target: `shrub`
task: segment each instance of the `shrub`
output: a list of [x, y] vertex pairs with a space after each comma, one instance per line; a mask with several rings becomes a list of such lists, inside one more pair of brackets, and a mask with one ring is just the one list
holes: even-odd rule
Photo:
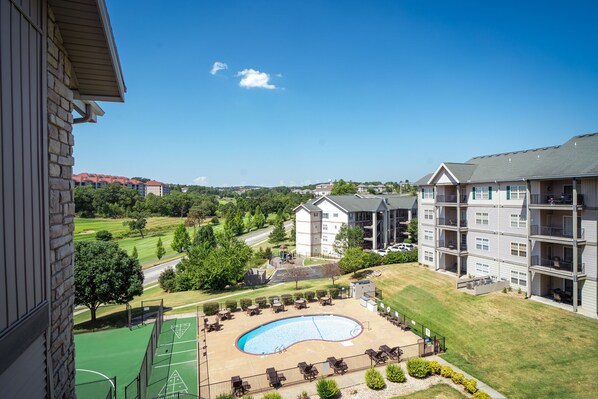
[[297, 395], [297, 399], [309, 399], [309, 394], [308, 396], [307, 391], [303, 390], [300, 394]]
[[453, 382], [453, 383], [457, 384], [461, 384], [464, 380], [464, 375], [461, 373], [453, 373], [452, 377], [451, 378]]
[[158, 280], [160, 288], [167, 292], [172, 292], [176, 290], [176, 275], [175, 271], [171, 268], [167, 268], [160, 273]]
[[252, 300], [247, 298], [242, 298], [244, 299], [240, 299], [239, 301], [241, 309], [244, 311], [246, 310], [248, 306], [251, 306], [253, 302]]
[[97, 232], [96, 233], [95, 237], [97, 241], [111, 241], [113, 237], [112, 233], [106, 230], [101, 230]]
[[366, 371], [365, 376], [365, 380], [366, 384], [370, 389], [379, 390], [385, 388], [385, 383], [384, 379], [382, 375], [379, 371], [374, 368], [371, 368]]
[[289, 294], [284, 294], [280, 296], [284, 305], [291, 305], [294, 303], [293, 298], [293, 296]]
[[492, 399], [490, 395], [480, 389], [473, 394], [472, 399]]
[[305, 294], [305, 298], [310, 302], [314, 300], [315, 296], [315, 292], [311, 291], [308, 291], [303, 294]]
[[477, 381], [474, 379], [464, 379], [462, 383], [466, 391], [473, 394], [474, 393], [477, 391]]
[[237, 309], [237, 301], [235, 300], [226, 300], [225, 305], [225, 307], [231, 311], [231, 312], [235, 312]]
[[430, 361], [429, 363], [430, 367], [430, 371], [432, 375], [440, 375], [441, 373], [441, 366], [439, 362], [435, 361]]
[[383, 257], [378, 254], [374, 252], [364, 252], [362, 256], [364, 267], [365, 268], [367, 268], [377, 266], [382, 264], [383, 262]]
[[333, 299], [338, 299], [340, 295], [340, 290], [337, 288], [332, 288], [328, 290], [330, 295]]
[[304, 293], [299, 292], [294, 294], [294, 298], [297, 300], [298, 299], [303, 299], [305, 297]]
[[391, 382], [400, 383], [405, 382], [406, 378], [402, 368], [396, 364], [389, 364], [386, 368], [386, 378]]
[[254, 300], [256, 305], [258, 305], [260, 309], [262, 309], [266, 308], [267, 304], [267, 301], [265, 297], [259, 297]]
[[440, 375], [443, 377], [448, 378], [452, 378], [453, 373], [454, 373], [453, 369], [449, 366], [442, 366], [441, 369]]
[[325, 290], [316, 290], [316, 294], [317, 298], [320, 298], [327, 295], [327, 291]]
[[203, 304], [203, 313], [207, 316], [215, 315], [219, 310], [219, 303], [215, 302], [209, 302]]
[[264, 394], [262, 397], [262, 399], [282, 399], [282, 397], [280, 393], [273, 391], [274, 392], [269, 392]]
[[210, 222], [211, 222], [212, 225], [217, 225], [219, 224], [219, 220], [218, 217], [214, 216], [215, 217], [212, 217]]
[[234, 399], [234, 396], [230, 393], [223, 393], [216, 396], [216, 399]]
[[412, 240], [409, 238], [404, 239], [403, 241], [405, 244], [410, 243], [412, 243]]
[[337, 397], [339, 395], [340, 391], [336, 382], [334, 379], [320, 378], [316, 383], [316, 388], [320, 399], [329, 399]]
[[428, 361], [424, 359], [420, 358], [412, 358], [407, 361], [407, 369], [410, 376], [417, 378], [423, 378], [427, 377], [430, 373], [430, 366]]
[[253, 399], [253, 396], [251, 395], [245, 395], [241, 398], [244, 399]]
[[506, 287], [504, 288], [503, 288], [502, 292], [506, 294], [508, 292]]

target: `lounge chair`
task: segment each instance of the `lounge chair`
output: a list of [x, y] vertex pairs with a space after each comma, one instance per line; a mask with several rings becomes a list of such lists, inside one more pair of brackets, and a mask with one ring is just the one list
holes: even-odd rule
[[337, 359], [334, 357], [328, 357], [327, 360], [331, 368], [332, 367], [334, 371], [334, 373], [344, 374], [348, 369], [348, 365], [344, 362], [343, 358]]
[[232, 392], [234, 396], [242, 396], [251, 389], [250, 385], [247, 381], [243, 381], [239, 376], [234, 376], [232, 377], [231, 378], [231, 386]]
[[269, 368], [267, 369], [266, 370], [267, 378], [270, 386], [275, 387], [282, 385], [282, 381], [283, 381], [287, 380], [283, 373], [280, 373], [276, 372], [275, 368]]
[[410, 330], [410, 326], [408, 321], [406, 320], [404, 320], [404, 322], [400, 324], [400, 326], [401, 330], [405, 331], [409, 331]]
[[390, 321], [392, 324], [398, 327], [400, 326], [401, 322], [399, 318], [397, 317], [393, 317]]
[[304, 379], [311, 381], [316, 378], [319, 372], [313, 364], [308, 364], [304, 362], [300, 362], [299, 364], [298, 362], [298, 368], [299, 368], [302, 375], [303, 375]]
[[381, 351], [376, 351], [372, 349], [368, 349], [364, 352], [370, 357], [371, 360], [375, 362], [375, 365], [383, 364], [384, 363], [388, 360], [388, 356], [384, 351], [380, 350]]
[[220, 324], [218, 316], [217, 316], [215, 321], [212, 323], [208, 323], [207, 326], [207, 332], [215, 331], [219, 331], [220, 330], [222, 325]]
[[390, 358], [395, 360], [399, 360], [400, 357], [403, 353], [399, 346], [398, 346], [391, 348], [389, 346], [385, 345], [380, 345], [379, 350], [384, 352]]

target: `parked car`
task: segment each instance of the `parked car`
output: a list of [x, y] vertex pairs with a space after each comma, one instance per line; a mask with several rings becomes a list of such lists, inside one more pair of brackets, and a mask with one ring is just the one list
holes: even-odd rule
[[409, 243], [403, 243], [403, 248], [404, 248], [410, 251], [411, 250], [415, 249], [415, 246], [413, 244]]
[[388, 249], [380, 249], [376, 250], [371, 251], [380, 255], [383, 256], [384, 256], [390, 252]]

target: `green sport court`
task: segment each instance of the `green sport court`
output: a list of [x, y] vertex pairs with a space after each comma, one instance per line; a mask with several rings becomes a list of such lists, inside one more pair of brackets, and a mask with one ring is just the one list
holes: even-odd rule
[[[116, 392], [117, 398], [124, 398], [124, 387], [137, 376], [153, 329], [153, 324], [136, 326], [131, 331], [127, 327], [92, 333], [75, 334], [75, 358], [77, 393], [80, 398], [106, 398], [110, 388], [113, 383], [110, 379], [116, 376]], [[105, 383], [85, 384], [93, 381], [105, 381]]]
[[151, 375], [147, 390], [147, 398], [166, 398], [181, 393], [197, 395], [198, 388], [197, 339], [197, 321], [196, 317], [167, 320], [164, 321], [159, 338]]

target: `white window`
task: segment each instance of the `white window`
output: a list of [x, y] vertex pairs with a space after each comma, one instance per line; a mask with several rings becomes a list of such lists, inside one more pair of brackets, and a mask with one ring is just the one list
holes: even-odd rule
[[424, 240], [431, 241], [434, 239], [433, 236], [433, 231], [431, 230], [424, 230]]
[[511, 242], [511, 255], [515, 256], [526, 257], [527, 255], [527, 245], [524, 243]]
[[322, 241], [324, 242], [328, 242], [328, 238], [327, 235], [323, 235], [322, 237]]
[[525, 228], [526, 226], [526, 215], [515, 214], [511, 214], [510, 217], [510, 224], [511, 228]]
[[433, 252], [429, 251], [424, 251], [424, 260], [428, 262], [432, 262], [434, 261], [433, 256]]
[[489, 240], [486, 238], [476, 237], [476, 249], [487, 251], [489, 250]]
[[322, 218], [324, 219], [328, 219], [328, 213], [322, 213]]
[[424, 219], [427, 220], [433, 220], [434, 218], [434, 210], [425, 210], [424, 213]]
[[513, 270], [511, 270], [511, 283], [516, 285], [525, 286], [527, 285], [527, 275], [525, 272], [521, 272]]
[[489, 265], [481, 263], [477, 263], [476, 261], [476, 275], [478, 276], [489, 275]]
[[488, 214], [487, 212], [476, 212], [476, 225], [488, 225], [489, 221]]
[[524, 185], [518, 185], [514, 186], [507, 186], [507, 200], [511, 200], [524, 199], [526, 198], [526, 186]]
[[338, 218], [338, 213], [333, 213], [333, 218]]
[[472, 191], [472, 195], [473, 199], [478, 200], [487, 200], [492, 199], [492, 191], [491, 187], [483, 186], [479, 186], [477, 187], [473, 187]]
[[433, 187], [431, 188], [422, 188], [422, 199], [433, 199], [434, 197], [434, 189]]
[[328, 225], [327, 224], [323, 224], [323, 230], [328, 230]]

